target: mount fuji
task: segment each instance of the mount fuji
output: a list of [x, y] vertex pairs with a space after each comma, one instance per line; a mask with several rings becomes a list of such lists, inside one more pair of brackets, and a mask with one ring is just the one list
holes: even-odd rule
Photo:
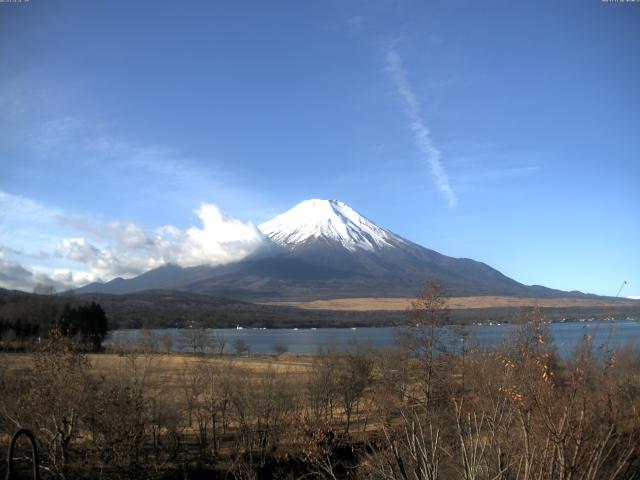
[[314, 199], [301, 202], [290, 210], [259, 226], [259, 229], [276, 243], [289, 250], [294, 251], [309, 244], [320, 241], [331, 244], [351, 252], [355, 252], [359, 250], [374, 251], [389, 247], [398, 247], [406, 244], [405, 240], [389, 231], [380, 227], [359, 214], [346, 204], [336, 200], [323, 200]]
[[326, 299], [360, 297], [415, 297], [425, 280], [437, 280], [442, 282], [449, 294], [454, 296], [487, 295], [540, 297], [562, 297], [578, 295], [538, 286], [525, 286], [485, 264], [471, 259], [450, 257], [416, 244], [374, 223], [340, 201], [312, 199], [302, 202], [286, 212], [258, 226], [265, 238], [265, 246], [243, 260], [220, 266], [201, 266], [184, 268], [174, 265], [166, 265], [128, 280], [118, 278], [106, 283], [95, 283], [75, 290], [80, 293], [104, 293], [121, 294], [153, 289], [171, 289], [257, 301]]

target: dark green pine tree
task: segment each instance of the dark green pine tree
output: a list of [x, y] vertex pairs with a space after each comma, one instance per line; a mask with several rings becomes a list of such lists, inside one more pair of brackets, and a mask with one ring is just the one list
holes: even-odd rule
[[76, 307], [74, 308], [66, 305], [60, 319], [59, 324], [61, 332], [64, 336], [73, 337], [79, 335], [83, 343], [91, 345], [94, 351], [100, 351], [102, 343], [108, 332], [108, 323], [106, 315], [102, 307], [98, 303], [93, 302], [89, 305]]

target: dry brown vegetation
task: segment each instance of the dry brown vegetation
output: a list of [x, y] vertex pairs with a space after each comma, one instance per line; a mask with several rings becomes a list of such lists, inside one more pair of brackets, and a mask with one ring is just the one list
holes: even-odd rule
[[468, 337], [458, 352], [445, 352], [442, 325], [447, 319], [446, 301], [437, 285], [430, 285], [411, 307], [410, 325], [399, 337], [397, 349], [376, 352], [354, 343], [341, 353], [330, 348], [310, 358], [282, 354], [278, 357], [221, 356], [164, 354], [162, 345], [117, 354], [85, 355], [68, 340], [54, 334], [33, 354], [3, 354], [0, 375], [0, 431], [5, 445], [14, 430], [24, 426], [34, 432], [41, 450], [41, 472], [44, 478], [168, 478], [412, 479], [521, 480], [619, 479], [640, 478], [640, 356], [634, 348], [616, 350], [594, 346], [586, 336], [570, 360], [557, 356], [540, 309], [532, 310], [505, 344], [491, 352], [477, 349]]
[[[626, 299], [564, 298], [540, 298], [493, 296], [469, 296], [465, 297], [447, 297], [448, 308], [452, 310], [465, 309], [478, 309], [512, 307], [531, 307], [538, 306], [544, 308], [593, 307], [637, 306], [639, 301]], [[288, 306], [314, 310], [355, 311], [405, 311], [409, 308], [413, 299], [409, 298], [341, 298], [336, 299], [305, 301], [271, 302], [265, 304]]]

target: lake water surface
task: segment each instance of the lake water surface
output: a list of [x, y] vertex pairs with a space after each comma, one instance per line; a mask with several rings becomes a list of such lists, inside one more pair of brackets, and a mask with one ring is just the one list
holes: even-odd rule
[[[344, 349], [351, 341], [379, 348], [392, 347], [396, 340], [397, 329], [392, 327], [387, 328], [362, 328], [274, 329], [269, 330], [253, 329], [207, 329], [213, 334], [223, 335], [226, 341], [225, 353], [234, 353], [233, 342], [237, 339], [242, 339], [249, 347], [252, 354], [272, 354], [276, 345], [283, 345], [290, 354], [315, 354], [319, 349], [334, 345], [339, 349]], [[617, 347], [632, 343], [640, 344], [640, 324], [632, 319], [622, 321], [594, 321], [555, 323], [549, 325], [551, 334], [560, 353], [564, 355], [570, 355], [579, 340], [586, 336], [591, 336], [595, 347], [606, 346]], [[485, 348], [496, 346], [508, 336], [514, 325], [505, 324], [501, 325], [476, 325], [465, 327], [469, 340]], [[183, 329], [159, 329], [150, 331], [156, 339], [168, 336], [172, 339], [172, 350], [179, 352], [188, 352], [190, 348]], [[112, 333], [105, 345], [130, 344], [140, 344], [144, 335], [142, 330], [117, 330]], [[450, 330], [451, 346], [461, 341], [460, 330]]]

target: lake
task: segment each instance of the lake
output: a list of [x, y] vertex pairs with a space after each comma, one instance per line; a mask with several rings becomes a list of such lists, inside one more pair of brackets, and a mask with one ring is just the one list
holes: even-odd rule
[[[275, 345], [283, 345], [290, 354], [315, 354], [319, 348], [334, 345], [341, 350], [353, 341], [379, 348], [390, 347], [395, 343], [397, 328], [361, 328], [353, 329], [343, 328], [293, 329], [207, 329], [213, 334], [223, 335], [226, 341], [225, 353], [234, 353], [233, 342], [237, 339], [242, 339], [249, 347], [252, 354], [273, 354]], [[555, 323], [549, 325], [556, 346], [562, 355], [570, 355], [578, 341], [585, 336], [592, 336], [595, 348], [606, 345], [619, 347], [631, 343], [640, 344], [640, 323], [632, 320], [620, 321], [587, 321]], [[498, 345], [515, 326], [508, 324], [500, 325], [476, 325], [465, 327], [470, 339], [474, 339], [479, 346], [487, 348]], [[176, 329], [149, 330], [158, 338], [168, 336], [172, 339], [172, 351], [187, 353], [190, 349], [183, 330]], [[118, 330], [113, 332], [104, 345], [131, 344], [140, 343], [143, 330]], [[460, 333], [452, 333], [450, 342], [454, 345], [461, 340]]]

